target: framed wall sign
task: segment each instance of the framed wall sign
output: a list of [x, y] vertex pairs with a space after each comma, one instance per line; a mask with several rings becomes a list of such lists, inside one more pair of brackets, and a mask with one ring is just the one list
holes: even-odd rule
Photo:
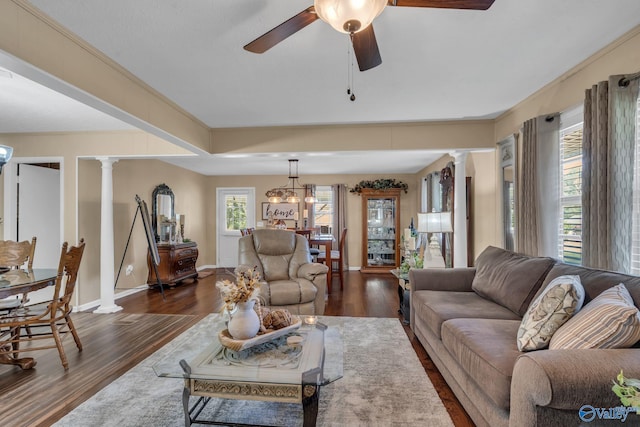
[[271, 212], [273, 215], [273, 219], [276, 220], [282, 219], [285, 220], [295, 220], [294, 215], [299, 212], [299, 205], [296, 203], [278, 203], [262, 202], [262, 219], [269, 219], [269, 213]]

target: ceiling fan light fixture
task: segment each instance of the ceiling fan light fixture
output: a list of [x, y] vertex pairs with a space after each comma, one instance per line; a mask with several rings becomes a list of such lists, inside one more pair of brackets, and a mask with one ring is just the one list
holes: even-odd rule
[[336, 30], [343, 33], [350, 34], [361, 31], [368, 27], [376, 17], [380, 14], [387, 4], [387, 0], [314, 0], [314, 7], [318, 17], [329, 24]]

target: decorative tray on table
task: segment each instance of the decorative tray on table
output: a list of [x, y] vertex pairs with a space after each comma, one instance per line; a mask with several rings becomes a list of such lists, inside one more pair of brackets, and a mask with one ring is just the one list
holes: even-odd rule
[[302, 322], [301, 317], [292, 314], [292, 324], [283, 328], [260, 334], [252, 338], [244, 340], [234, 340], [227, 329], [225, 329], [219, 333], [219, 340], [222, 345], [234, 351], [241, 351], [270, 341], [287, 334], [296, 330], [301, 326]]

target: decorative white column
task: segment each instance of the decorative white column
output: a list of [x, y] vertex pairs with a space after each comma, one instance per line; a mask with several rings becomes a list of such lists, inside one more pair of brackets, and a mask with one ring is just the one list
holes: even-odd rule
[[96, 159], [102, 162], [101, 216], [100, 269], [100, 280], [101, 304], [93, 313], [114, 313], [123, 309], [115, 304], [114, 293], [115, 276], [114, 271], [114, 230], [113, 207], [113, 181], [112, 177], [113, 165], [118, 160], [113, 158], [103, 157], [99, 157]]
[[453, 256], [454, 260], [453, 267], [467, 267], [467, 227], [466, 214], [467, 210], [466, 197], [466, 165], [467, 151], [455, 151], [449, 154], [454, 158], [455, 171], [454, 172], [454, 232], [453, 247], [454, 251]]

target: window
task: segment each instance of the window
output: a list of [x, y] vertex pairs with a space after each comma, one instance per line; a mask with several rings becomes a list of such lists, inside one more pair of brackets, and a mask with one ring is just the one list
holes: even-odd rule
[[632, 216], [632, 247], [630, 273], [634, 275], [640, 275], [640, 96], [637, 103], [636, 124], [636, 149], [634, 165], [633, 201]]
[[247, 228], [247, 195], [237, 194], [232, 195], [228, 194], [225, 197], [225, 211], [226, 231], [230, 231], [239, 230], [243, 228]]
[[333, 224], [333, 192], [331, 186], [321, 186], [319, 184], [316, 188], [316, 202], [314, 208], [314, 227], [327, 227], [327, 232], [329, 233]]
[[566, 263], [580, 265], [582, 260], [581, 252], [582, 246], [582, 209], [581, 196], [582, 174], [582, 134], [583, 126], [582, 122], [568, 126], [563, 121], [560, 132], [560, 184], [559, 241], [559, 258]]

